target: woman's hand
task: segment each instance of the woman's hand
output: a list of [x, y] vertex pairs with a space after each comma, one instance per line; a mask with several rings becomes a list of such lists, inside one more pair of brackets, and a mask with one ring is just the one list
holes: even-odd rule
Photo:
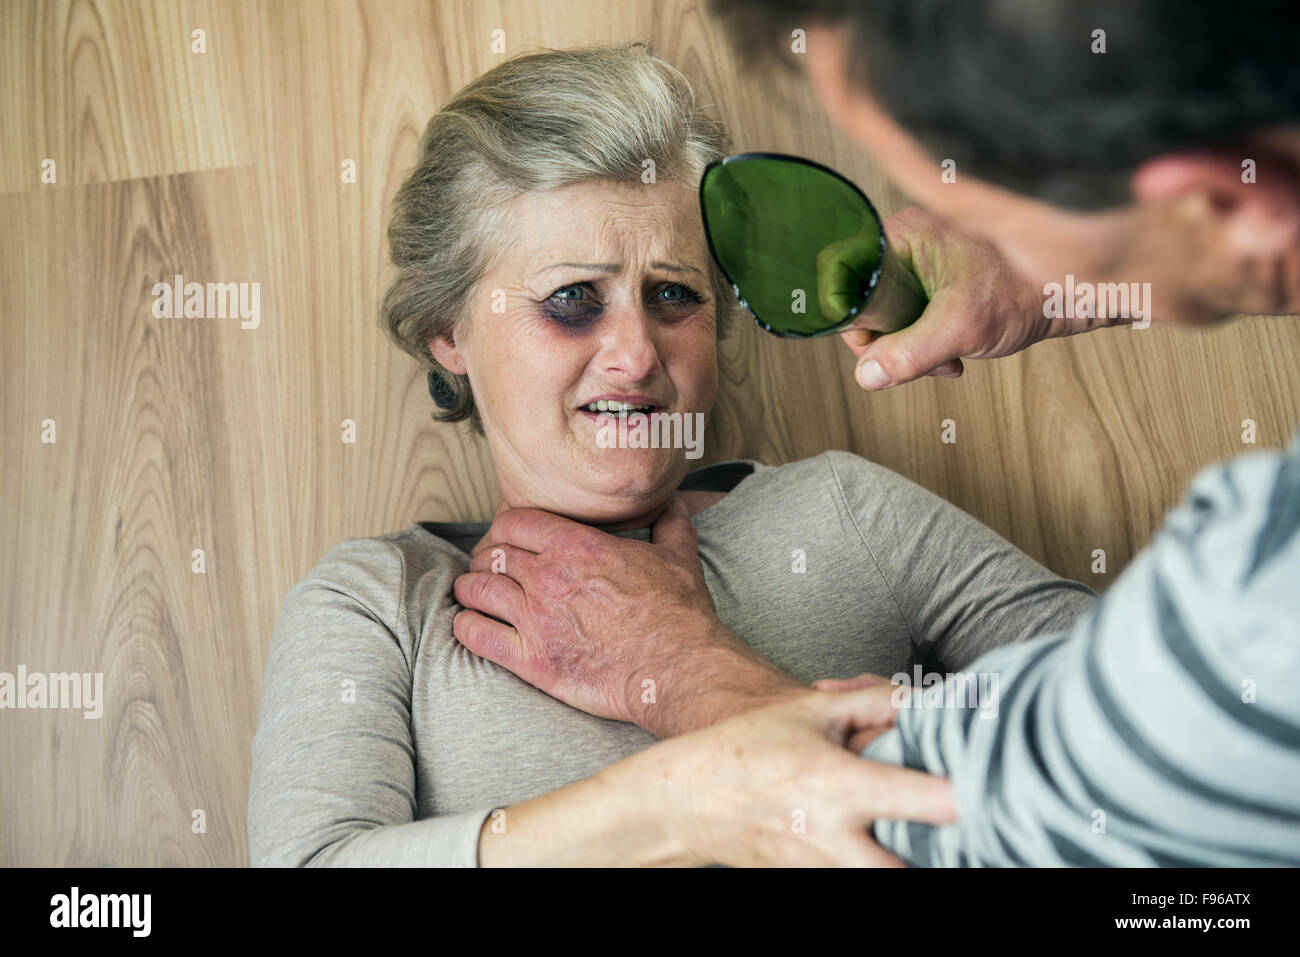
[[[888, 678], [871, 673], [863, 673], [852, 678], [842, 679], [819, 679], [813, 683], [813, 688], [822, 691], [849, 691], [876, 686], [884, 686], [895, 687]], [[877, 737], [887, 729], [883, 727], [871, 727], [861, 729], [852, 735], [845, 745], [848, 750], [858, 753]], [[897, 694], [913, 692], [910, 688]], [[896, 705], [899, 699], [895, 696], [892, 700]]]
[[896, 818], [943, 825], [956, 819], [948, 780], [909, 769], [863, 760], [844, 746], [860, 735], [887, 730], [896, 716], [891, 688], [875, 686], [851, 692], [802, 691], [782, 702], [754, 709], [707, 728], [661, 742], [611, 765], [588, 778], [508, 808], [486, 820], [480, 830], [479, 851], [481, 866], [697, 866], [716, 863], [737, 866], [902, 866], [902, 861], [876, 844], [869, 829], [876, 818]]
[[712, 727], [666, 741], [602, 772], [616, 779], [630, 770], [647, 782], [662, 782], [666, 813], [679, 822], [675, 834], [691, 863], [748, 866], [830, 865], [903, 866], [903, 862], [874, 842], [869, 828], [876, 818], [897, 818], [941, 825], [957, 820], [948, 780], [921, 772], [865, 760], [845, 746], [864, 734], [878, 734], [894, 724], [894, 687], [883, 680], [850, 692], [808, 691], [786, 700], [734, 716]]

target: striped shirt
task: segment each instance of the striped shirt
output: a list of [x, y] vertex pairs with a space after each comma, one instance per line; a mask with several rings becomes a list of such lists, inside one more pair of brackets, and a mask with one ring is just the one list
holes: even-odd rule
[[1300, 865], [1300, 435], [1284, 452], [1250, 454], [1201, 472], [1157, 536], [1093, 607], [1069, 629], [989, 652], [946, 681], [947, 700], [960, 701], [950, 687], [980, 674], [996, 675], [997, 707], [919, 707], [899, 709], [897, 726], [864, 749], [862, 756], [950, 776], [959, 822], [939, 827], [904, 821], [876, 821], [876, 839], [909, 862], [923, 866], [1203, 866]]

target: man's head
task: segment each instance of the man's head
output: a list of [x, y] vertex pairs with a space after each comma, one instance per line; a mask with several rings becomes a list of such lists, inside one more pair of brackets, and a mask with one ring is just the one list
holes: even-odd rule
[[781, 57], [785, 63], [803, 62], [830, 116], [882, 162], [896, 182], [916, 200], [962, 228], [991, 238], [1020, 269], [1039, 282], [1063, 282], [1067, 274], [1095, 282], [1150, 282], [1155, 319], [1211, 321], [1239, 312], [1300, 313], [1300, 11], [1293, 0], [1229, 5], [1191, 0], [1123, 0], [1089, 4], [1060, 0], [710, 0], [746, 60], [791, 49], [794, 30], [805, 30], [807, 54]]

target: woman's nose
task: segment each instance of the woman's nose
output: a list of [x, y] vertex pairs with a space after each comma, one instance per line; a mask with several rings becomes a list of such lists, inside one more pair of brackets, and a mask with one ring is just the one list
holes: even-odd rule
[[602, 338], [599, 361], [604, 371], [620, 373], [632, 381], [641, 381], [649, 378], [660, 368], [660, 359], [652, 327], [652, 321], [643, 307], [624, 307], [608, 318]]

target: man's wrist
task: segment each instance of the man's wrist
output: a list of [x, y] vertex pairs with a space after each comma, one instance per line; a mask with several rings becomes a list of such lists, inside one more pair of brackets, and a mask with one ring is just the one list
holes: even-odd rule
[[629, 693], [631, 719], [634, 723], [661, 739], [708, 727], [733, 715], [808, 691], [808, 685], [764, 659], [718, 622], [708, 627], [706, 634], [681, 645], [681, 650], [669, 660], [643, 669], [635, 675]]

